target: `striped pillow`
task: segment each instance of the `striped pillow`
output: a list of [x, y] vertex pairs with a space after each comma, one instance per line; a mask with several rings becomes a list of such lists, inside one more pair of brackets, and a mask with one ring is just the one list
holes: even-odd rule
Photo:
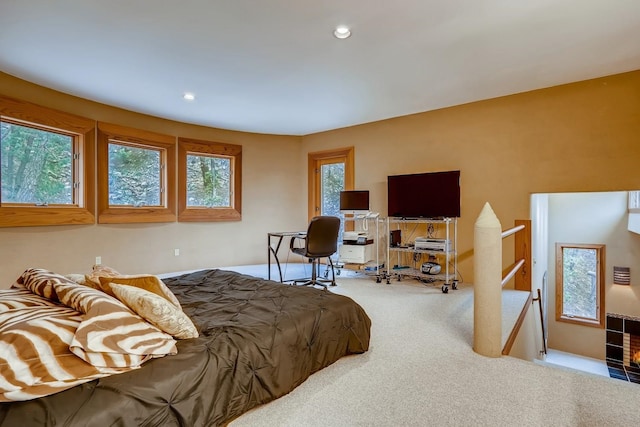
[[95, 367], [74, 355], [69, 348], [77, 327], [82, 321], [83, 315], [72, 309], [46, 299], [27, 290], [16, 289], [0, 291], [0, 402], [28, 400], [52, 394], [91, 380], [127, 370], [102, 369]]
[[27, 289], [9, 289], [7, 290], [0, 290], [0, 313], [2, 313], [13, 310], [17, 310], [22, 308], [44, 306], [48, 306], [53, 305], [51, 301], [35, 294]]
[[44, 269], [32, 268], [26, 270], [16, 281], [12, 287], [15, 288], [24, 288], [28, 289], [34, 293], [53, 301], [59, 301], [54, 286], [57, 283], [75, 283], [63, 276]]
[[[0, 402], [28, 400], [59, 392], [94, 379], [135, 369], [148, 359], [176, 353], [175, 340], [131, 311], [119, 301], [103, 292], [65, 279], [53, 273], [39, 269], [29, 269], [15, 282], [16, 289], [0, 290]], [[33, 292], [55, 296], [55, 302]]]
[[134, 313], [118, 300], [98, 290], [72, 282], [70, 283], [55, 283], [55, 290], [61, 302], [73, 309], [85, 314], [83, 322], [78, 326], [70, 346], [71, 351], [79, 357], [95, 366], [109, 368], [137, 367], [151, 358], [177, 353], [174, 339]]

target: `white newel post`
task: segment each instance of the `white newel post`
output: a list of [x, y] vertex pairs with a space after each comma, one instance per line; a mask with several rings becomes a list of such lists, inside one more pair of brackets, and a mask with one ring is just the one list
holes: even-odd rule
[[500, 357], [502, 352], [502, 230], [501, 225], [490, 205], [486, 203], [483, 208], [475, 223], [474, 240], [474, 341], [473, 348], [475, 352], [488, 357]]

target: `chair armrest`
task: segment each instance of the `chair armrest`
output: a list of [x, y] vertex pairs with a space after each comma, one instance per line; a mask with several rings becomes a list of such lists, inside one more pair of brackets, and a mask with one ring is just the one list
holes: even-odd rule
[[295, 248], [294, 243], [295, 245], [296, 240], [304, 240], [306, 245], [306, 234], [301, 234], [299, 235], [295, 235], [291, 237], [290, 242], [290, 250]]

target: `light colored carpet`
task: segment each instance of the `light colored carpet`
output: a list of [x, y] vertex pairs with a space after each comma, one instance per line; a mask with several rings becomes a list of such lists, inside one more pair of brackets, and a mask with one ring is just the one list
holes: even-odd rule
[[339, 285], [331, 291], [351, 297], [364, 308], [372, 319], [371, 349], [365, 354], [345, 357], [311, 377], [288, 395], [248, 412], [230, 423], [230, 427], [289, 426], [602, 426], [628, 426], [640, 424], [640, 385], [595, 375], [554, 368], [510, 357], [486, 358], [473, 352], [473, 287], [461, 285], [459, 290], [443, 294], [439, 288], [421, 284], [416, 281], [394, 282], [390, 285], [376, 284], [374, 279], [339, 277]]

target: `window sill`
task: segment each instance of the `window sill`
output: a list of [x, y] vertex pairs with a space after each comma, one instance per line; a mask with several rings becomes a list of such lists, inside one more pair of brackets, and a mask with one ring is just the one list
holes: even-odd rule
[[65, 225], [72, 225], [95, 224], [95, 215], [87, 209], [75, 207], [2, 207], [0, 210], [0, 227], [46, 226]]
[[575, 324], [579, 325], [596, 328], [604, 328], [604, 323], [594, 319], [595, 320], [586, 319], [577, 317], [561, 316], [562, 317], [555, 319], [560, 322]]

